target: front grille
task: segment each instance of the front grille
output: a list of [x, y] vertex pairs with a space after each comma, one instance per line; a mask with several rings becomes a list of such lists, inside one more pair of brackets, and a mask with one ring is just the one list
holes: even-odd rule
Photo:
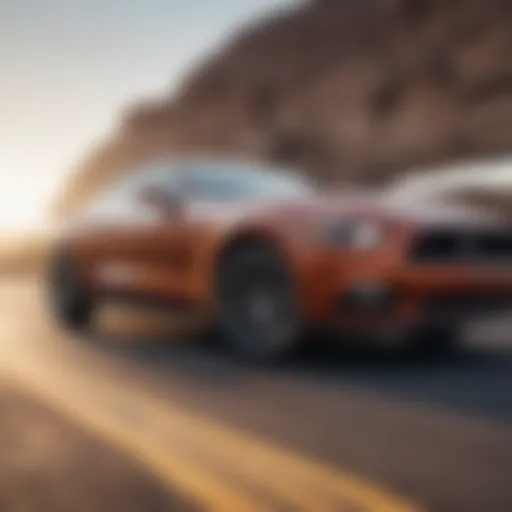
[[452, 230], [444, 229], [436, 229], [420, 233], [414, 239], [411, 247], [410, 256], [412, 261], [420, 263], [459, 263], [470, 262], [485, 263], [512, 261], [512, 232], [505, 231], [477, 229]]

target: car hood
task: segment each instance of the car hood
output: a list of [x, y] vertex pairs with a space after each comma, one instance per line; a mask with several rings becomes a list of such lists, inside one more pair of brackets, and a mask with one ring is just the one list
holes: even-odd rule
[[242, 219], [264, 219], [280, 221], [289, 219], [297, 223], [334, 218], [360, 218], [418, 226], [459, 226], [492, 225], [502, 223], [502, 218], [483, 209], [453, 204], [431, 202], [423, 204], [392, 200], [376, 195], [354, 195], [326, 194], [307, 198], [251, 203], [235, 203], [221, 206], [213, 204], [205, 204], [197, 205], [191, 209], [192, 216], [196, 215], [211, 222], [236, 222]]

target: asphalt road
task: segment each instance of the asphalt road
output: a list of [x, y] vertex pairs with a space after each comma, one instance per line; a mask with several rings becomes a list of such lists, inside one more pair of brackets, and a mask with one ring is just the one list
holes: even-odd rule
[[198, 509], [165, 486], [160, 483], [142, 466], [135, 463], [129, 455], [92, 436], [30, 396], [0, 380], [0, 509], [4, 512], [109, 512], [117, 510], [125, 512], [167, 512], [171, 510], [187, 512], [194, 512]]
[[[41, 398], [67, 409], [82, 425], [92, 424], [124, 448], [161, 475], [167, 475], [171, 483], [221, 510], [238, 510], [248, 495], [254, 503], [262, 499], [262, 489], [272, 490], [262, 510], [408, 510], [509, 512], [512, 508], [512, 333], [504, 327], [472, 334], [465, 357], [442, 361], [420, 361], [395, 355], [340, 353], [325, 349], [312, 350], [282, 368], [255, 369], [240, 365], [215, 345], [182, 340], [164, 341], [168, 334], [164, 329], [154, 334], [126, 325], [117, 330], [107, 326], [88, 339], [69, 337], [52, 324], [36, 283], [5, 282], [0, 285], [0, 371], [33, 389]], [[310, 496], [325, 500], [316, 507]], [[287, 508], [291, 500], [299, 508]], [[232, 503], [221, 508], [218, 503]]]

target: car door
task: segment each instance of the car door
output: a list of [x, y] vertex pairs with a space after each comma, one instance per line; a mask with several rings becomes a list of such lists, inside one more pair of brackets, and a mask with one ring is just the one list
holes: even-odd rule
[[201, 249], [201, 241], [207, 224], [205, 220], [212, 211], [212, 203], [217, 210], [224, 203], [227, 185], [218, 179], [215, 168], [206, 163], [182, 162], [169, 170], [162, 172], [155, 179], [151, 186], [156, 187], [168, 197], [173, 207], [154, 208], [159, 214], [152, 218], [152, 223], [144, 226], [144, 231], [138, 231], [137, 239], [141, 246], [139, 250], [148, 278], [148, 292], [155, 296], [163, 296], [176, 302], [186, 303], [197, 298], [198, 281], [195, 271], [196, 257]]
[[[170, 228], [173, 220], [163, 211], [152, 207], [144, 201], [141, 192], [150, 187], [162, 182], [162, 171], [145, 169], [122, 179], [104, 193], [85, 214], [85, 225], [89, 234], [83, 237], [87, 255], [93, 263], [93, 279], [98, 287], [106, 293], [140, 295], [146, 295], [151, 293], [158, 278], [158, 269], [151, 265], [151, 256], [158, 245], [159, 229], [164, 224]], [[166, 242], [171, 242], [174, 233], [171, 228], [166, 234]]]
[[[132, 263], [140, 277], [138, 288], [141, 293], [149, 298], [174, 300], [182, 298], [185, 279], [184, 268], [188, 256], [186, 202], [180, 183], [181, 169], [177, 166], [163, 166], [144, 181], [132, 206], [132, 220], [130, 224], [130, 238], [127, 242], [132, 255]], [[157, 192], [158, 200], [148, 200], [144, 191]]]

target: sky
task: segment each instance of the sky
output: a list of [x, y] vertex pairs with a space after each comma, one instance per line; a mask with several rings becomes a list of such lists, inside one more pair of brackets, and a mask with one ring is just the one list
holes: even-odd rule
[[45, 207], [60, 188], [66, 175], [88, 149], [115, 128], [120, 110], [134, 101], [169, 93], [193, 64], [221, 43], [232, 30], [275, 8], [298, 2], [289, 0], [0, 0], [0, 232], [31, 228], [41, 221]]

